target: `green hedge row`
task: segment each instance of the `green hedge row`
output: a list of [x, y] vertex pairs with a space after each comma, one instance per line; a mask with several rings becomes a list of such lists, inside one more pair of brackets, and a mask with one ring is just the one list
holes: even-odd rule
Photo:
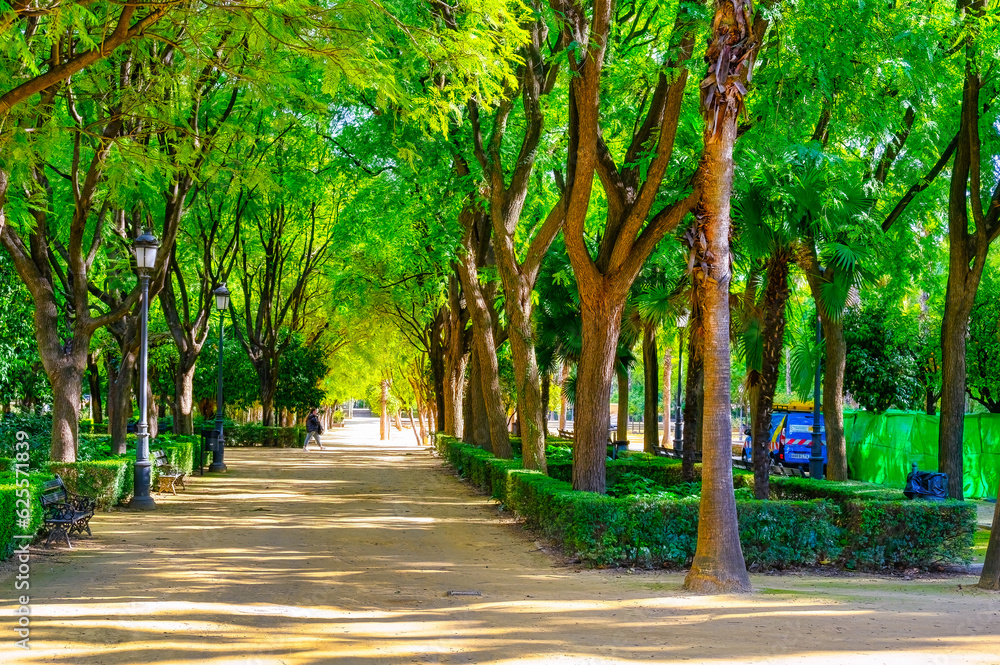
[[[742, 548], [748, 566], [760, 570], [835, 561], [849, 567], [925, 566], [940, 561], [968, 561], [975, 525], [975, 507], [957, 502], [938, 504], [863, 499], [837, 500], [832, 497], [791, 496], [796, 483], [785, 484], [786, 499], [779, 501], [737, 501]], [[548, 537], [562, 544], [569, 552], [594, 565], [690, 565], [697, 541], [698, 499], [675, 500], [640, 496], [617, 498], [573, 490], [567, 481], [519, 469], [516, 462], [497, 459], [485, 451], [439, 435], [436, 443], [438, 451], [464, 476], [491, 494]], [[680, 482], [679, 461], [631, 456], [608, 462], [608, 484], [623, 472], [644, 474], [666, 486]], [[736, 474], [736, 486], [751, 486], [752, 474]], [[550, 465], [550, 473], [567, 477], [566, 464]]]
[[[36, 534], [43, 526], [43, 511], [40, 498], [42, 481], [50, 479], [48, 474], [30, 474], [30, 476], [21, 475], [16, 480], [13, 473], [1, 473], [0, 478], [0, 561], [9, 556], [20, 543], [14, 538], [14, 534]], [[30, 520], [26, 528], [19, 525], [17, 512], [24, 509], [24, 504], [16, 505], [19, 498], [30, 503]], [[18, 487], [17, 482], [28, 479], [27, 488]], [[26, 498], [24, 489], [28, 489]], [[17, 493], [21, 490], [20, 497]]]
[[134, 489], [134, 456], [69, 463], [59, 462], [51, 462], [47, 465], [50, 472], [60, 476], [68, 490], [95, 499], [99, 510], [108, 510], [115, 505], [127, 502], [132, 496]]
[[254, 446], [277, 447], [303, 447], [305, 435], [305, 429], [301, 427], [273, 427], [254, 424], [233, 424], [226, 427], [225, 432], [225, 446], [230, 447], [247, 447]]

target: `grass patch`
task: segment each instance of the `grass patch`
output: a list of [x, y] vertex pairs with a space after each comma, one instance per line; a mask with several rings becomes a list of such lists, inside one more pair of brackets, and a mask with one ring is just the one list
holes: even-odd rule
[[989, 528], [981, 527], [975, 532], [972, 550], [972, 563], [984, 563], [989, 538], [991, 532]]

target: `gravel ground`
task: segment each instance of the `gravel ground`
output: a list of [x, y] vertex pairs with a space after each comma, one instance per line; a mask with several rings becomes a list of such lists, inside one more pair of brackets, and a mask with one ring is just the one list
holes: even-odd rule
[[179, 496], [158, 497], [159, 509], [151, 513], [108, 512], [94, 519], [94, 538], [78, 540], [75, 550], [31, 551], [31, 651], [14, 647], [14, 568], [9, 561], [0, 571], [5, 634], [0, 661], [73, 665], [240, 664], [587, 663], [947, 664], [1000, 662], [1000, 596], [972, 588], [972, 576], [892, 578], [798, 574], [753, 576], [756, 593], [746, 596], [698, 597], [683, 592], [681, 573], [584, 570], [566, 564], [448, 470], [405, 430], [387, 443], [377, 441], [377, 420], [357, 419], [325, 436], [326, 451], [227, 449], [230, 472], [222, 477], [195, 477]]

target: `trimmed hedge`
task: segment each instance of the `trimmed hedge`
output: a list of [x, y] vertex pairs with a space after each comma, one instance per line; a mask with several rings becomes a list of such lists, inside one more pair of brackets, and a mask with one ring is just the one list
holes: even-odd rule
[[49, 462], [48, 468], [52, 473], [57, 474], [62, 478], [68, 490], [83, 495], [94, 498], [101, 510], [109, 510], [111, 506], [129, 501], [134, 491], [134, 457], [121, 457], [119, 458], [70, 463], [58, 462]]
[[[836, 561], [848, 567], [926, 566], [941, 561], [968, 561], [975, 525], [975, 507], [959, 502], [934, 503], [881, 500], [889, 491], [877, 487], [824, 483], [778, 477], [782, 501], [737, 501], [742, 548], [748, 567], [762, 569]], [[549, 464], [552, 477], [520, 469], [517, 461], [497, 459], [485, 451], [439, 434], [435, 448], [465, 477], [477, 484], [569, 552], [592, 565], [690, 565], [696, 546], [699, 499], [676, 500], [642, 496], [615, 498], [593, 493], [573, 491], [570, 484], [558, 477], [571, 475], [571, 464]], [[634, 455], [607, 463], [609, 486], [622, 472], [638, 473], [668, 487], [680, 483], [680, 461]], [[735, 486], [752, 486], [752, 473], [735, 473]]]
[[[591, 565], [690, 565], [697, 541], [698, 499], [669, 500], [640, 497], [615, 498], [593, 493], [573, 491], [569, 483], [537, 472], [522, 470], [516, 461], [496, 459], [488, 452], [439, 435], [436, 448], [461, 474], [490, 493], [546, 536], [560, 543], [568, 551]], [[837, 555], [839, 531], [832, 523], [832, 518], [840, 509], [828, 502], [751, 502], [738, 502], [744, 553], [749, 565], [758, 568], [773, 568], [819, 562]]]
[[254, 446], [277, 447], [303, 447], [305, 432], [303, 427], [273, 427], [260, 425], [252, 424], [233, 424], [225, 427], [225, 446], [230, 447], [249, 447]]
[[[16, 481], [13, 473], [0, 476], [0, 560], [7, 558], [19, 543], [14, 538], [14, 534], [36, 534], [43, 526], [43, 509], [41, 503], [41, 483], [49, 478], [47, 474], [30, 474], [29, 476], [21, 475]], [[17, 506], [18, 497], [23, 499], [24, 487], [20, 488], [23, 496], [17, 497], [18, 488], [15, 483], [19, 481], [28, 480], [27, 490], [31, 518], [27, 528], [18, 527], [17, 516], [18, 509], [23, 510], [24, 506]]]
[[163, 450], [169, 463], [179, 470], [191, 475], [194, 469], [197, 454], [201, 447], [200, 437], [188, 435], [179, 435], [165, 434], [158, 437], [154, 442], [152, 448]]

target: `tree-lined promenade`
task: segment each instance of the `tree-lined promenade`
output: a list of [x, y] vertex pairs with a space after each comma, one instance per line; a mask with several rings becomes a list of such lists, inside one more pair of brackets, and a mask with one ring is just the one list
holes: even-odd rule
[[[362, 399], [382, 409], [384, 433], [406, 419], [418, 441], [440, 432], [544, 473], [554, 412], [573, 412], [572, 488], [605, 494], [611, 403], [618, 402], [619, 433], [631, 414], [644, 413], [647, 453], [669, 444], [672, 423], [682, 419], [683, 480], [701, 482], [698, 546], [685, 585], [697, 591], [749, 591], [750, 583], [741, 549], [731, 455], [734, 407], [748, 411], [756, 500], [769, 498], [773, 407], [821, 391], [828, 479], [849, 480], [844, 407], [940, 411], [937, 464], [952, 499], [964, 499], [963, 430], [967, 410], [1000, 412], [1000, 321], [995, 240], [1000, 233], [998, 77], [1000, 7], [988, 0], [921, 4], [725, 0], [664, 2], [319, 2], [299, 0], [268, 7], [238, 3], [12, 3], [0, 17], [7, 36], [0, 76], [0, 275], [10, 306], [0, 313], [5, 410], [51, 414], [44, 455], [67, 464], [81, 458], [81, 422], [107, 424], [111, 454], [128, 454], [127, 429], [140, 391], [180, 435], [216, 417], [216, 376], [224, 379], [226, 417], [271, 426], [300, 424], [309, 408]], [[130, 246], [147, 229], [161, 242], [150, 276], [149, 382], [138, 386], [142, 329], [139, 272]], [[212, 322], [214, 291], [226, 283], [232, 294], [221, 355]], [[982, 586], [1000, 586], [1000, 535], [987, 557]]]

